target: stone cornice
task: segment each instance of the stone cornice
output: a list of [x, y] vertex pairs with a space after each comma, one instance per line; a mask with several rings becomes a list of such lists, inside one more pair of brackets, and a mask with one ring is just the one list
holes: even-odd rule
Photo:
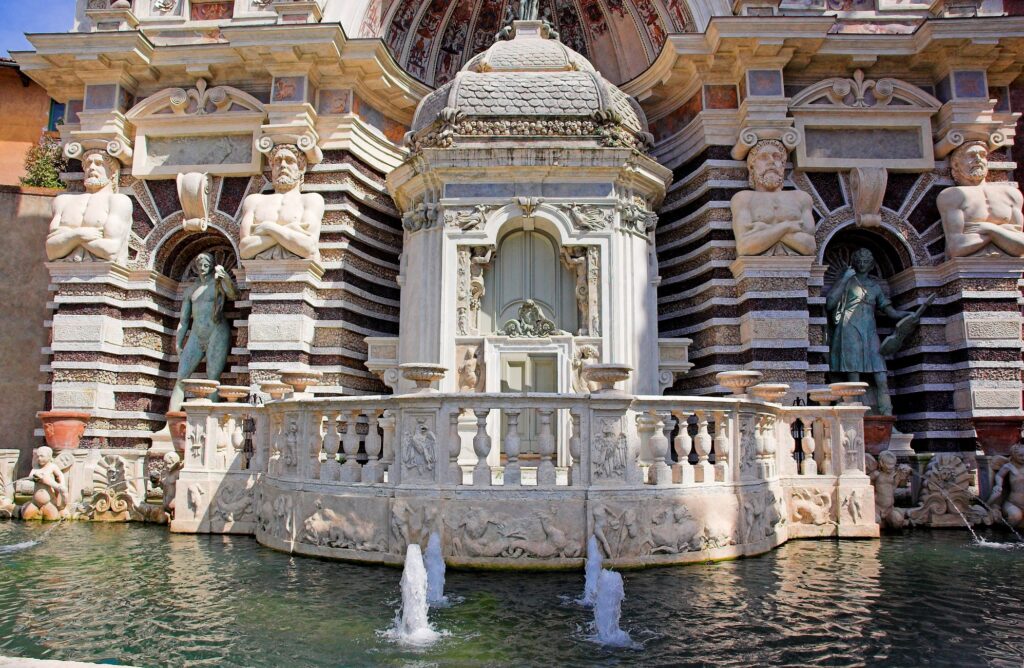
[[830, 33], [839, 26], [852, 25], [835, 17], [806, 16], [746, 17], [717, 16], [711, 19], [706, 32], [671, 35], [658, 57], [645, 72], [620, 87], [640, 101], [649, 119], [654, 121], [673, 111], [681, 102], [677, 91], [692, 88], [695, 82], [717, 82], [721, 73], [759, 66], [785, 67], [787, 77], [814, 80], [836, 75], [838, 71], [860, 68], [871, 78], [897, 76], [901, 78], [937, 80], [954, 65], [966, 65], [987, 70], [990, 76], [1009, 83], [1024, 69], [1024, 17], [992, 17], [953, 19], [922, 19], [914, 30], [906, 34], [882, 34]]
[[180, 85], [200, 76], [214, 80], [215, 84], [244, 86], [255, 79], [269, 79], [271, 69], [294, 65], [307, 67], [314, 78], [328, 78], [339, 85], [354, 88], [359, 96], [399, 122], [409, 124], [416, 105], [431, 89], [403, 72], [380, 39], [349, 39], [339, 24], [263, 25], [228, 25], [221, 30], [222, 41], [188, 44], [158, 44], [169, 31], [166, 27], [129, 31], [30, 35], [29, 39], [36, 51], [17, 52], [13, 55], [27, 75], [39, 83], [56, 99], [65, 100], [81, 96], [84, 85], [104, 76], [115, 77], [130, 74], [142, 87]]

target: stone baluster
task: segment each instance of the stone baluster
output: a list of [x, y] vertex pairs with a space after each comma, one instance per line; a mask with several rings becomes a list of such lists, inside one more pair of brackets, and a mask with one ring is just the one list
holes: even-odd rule
[[728, 424], [728, 414], [723, 411], [715, 411], [715, 435], [713, 445], [715, 456], [715, 480], [721, 482], [731, 482], [730, 455], [730, 444]]
[[487, 461], [491, 448], [491, 438], [487, 432], [487, 420], [490, 409], [472, 409], [477, 422], [477, 432], [473, 439], [473, 446], [477, 459], [473, 474], [473, 486], [491, 486], [491, 470]]
[[777, 451], [776, 428], [776, 417], [773, 415], [764, 415], [764, 423], [765, 477], [769, 479], [775, 477], [776, 473]]
[[341, 471], [341, 482], [361, 482], [361, 466], [357, 459], [359, 444], [359, 436], [357, 432], [357, 422], [362, 410], [356, 409], [349, 411], [349, 416], [346, 422], [346, 429], [342, 444], [345, 456], [345, 461]]
[[569, 452], [571, 457], [571, 461], [568, 472], [568, 481], [570, 486], [578, 486], [583, 484], [582, 475], [583, 468], [581, 460], [581, 418], [580, 414], [574, 411], [570, 411], [571, 429], [571, 434], [568, 443]]
[[395, 465], [394, 439], [397, 421], [393, 411], [387, 409], [378, 421], [382, 431], [382, 461], [387, 477], [387, 482], [395, 486], [401, 482], [400, 467]]
[[803, 459], [801, 465], [801, 475], [815, 475], [818, 473], [816, 457], [816, 440], [814, 436], [814, 418], [804, 418], [804, 436], [802, 440], [801, 449], [803, 453]]
[[323, 447], [326, 457], [321, 467], [321, 472], [320, 479], [327, 481], [339, 481], [341, 473], [341, 466], [337, 460], [340, 444], [340, 439], [337, 428], [337, 421], [338, 415], [335, 413], [326, 413], [326, 423], [324, 428]]
[[838, 427], [834, 427], [833, 419], [821, 419], [821, 437], [819, 441], [818, 453], [816, 458], [818, 461], [818, 470], [823, 474], [831, 474], [836, 475], [839, 473], [835, 468], [832, 455], [834, 448], [833, 441], [834, 435], [842, 430]]
[[539, 424], [538, 449], [540, 456], [537, 475], [537, 485], [542, 486], [554, 486], [557, 482], [557, 477], [554, 459], [556, 447], [552, 424], [554, 409], [548, 408], [538, 408], [537, 412]]
[[654, 459], [651, 454], [651, 446], [650, 441], [655, 429], [656, 418], [649, 414], [645, 413], [641, 413], [636, 416], [637, 431], [640, 441], [639, 451], [640, 457], [641, 474], [646, 476], [647, 480], [650, 481], [650, 466]]
[[369, 483], [378, 483], [383, 482], [384, 470], [383, 465], [379, 458], [382, 448], [382, 440], [378, 427], [382, 409], [368, 409], [366, 413], [368, 418], [368, 430], [364, 445], [368, 460], [362, 469], [361, 476], [362, 482]]
[[672, 433], [674, 425], [671, 412], [658, 413], [663, 426], [662, 434], [665, 439], [667, 444], [665, 456], [665, 463], [670, 469], [674, 466], [675, 462], [672, 458]]
[[522, 484], [521, 466], [519, 461], [521, 440], [518, 423], [521, 412], [519, 409], [507, 409], [503, 411], [507, 420], [506, 435], [504, 440], [503, 449], [508, 459], [504, 471], [504, 486], [517, 486]]
[[653, 432], [648, 441], [653, 458], [653, 462], [648, 471], [648, 484], [657, 485], [668, 485], [672, 483], [672, 470], [665, 460], [668, 456], [669, 442], [664, 432], [665, 428], [665, 422], [661, 416], [652, 409], [650, 413], [650, 422]]
[[694, 480], [694, 468], [689, 462], [689, 455], [693, 447], [693, 441], [689, 432], [688, 423], [689, 413], [673, 409], [672, 414], [676, 421], [679, 429], [674, 441], [673, 446], [678, 461], [675, 466], [674, 481], [681, 484], [692, 484]]
[[461, 451], [461, 437], [459, 433], [459, 421], [461, 413], [461, 409], [455, 408], [449, 414], [449, 451], [448, 455], [447, 484], [461, 485], [463, 481], [462, 470], [458, 463], [458, 458]]
[[[298, 452], [294, 453], [300, 459], [296, 463], [296, 474], [300, 477], [305, 477], [316, 480], [320, 479], [321, 462], [320, 457], [323, 447], [323, 436], [321, 432], [324, 416], [323, 412], [313, 412], [312, 417], [312, 422], [309, 429], [306, 433], [308, 440], [306, 463], [308, 468], [304, 473], [302, 459]], [[297, 452], [302, 449], [301, 442], [296, 447]]]
[[698, 432], [694, 442], [694, 447], [698, 456], [698, 461], [694, 468], [694, 476], [695, 482], [712, 482], [714, 479], [714, 470], [708, 459], [712, 446], [712, 439], [708, 431], [708, 423], [705, 411], [697, 411], [696, 413], [698, 424]]

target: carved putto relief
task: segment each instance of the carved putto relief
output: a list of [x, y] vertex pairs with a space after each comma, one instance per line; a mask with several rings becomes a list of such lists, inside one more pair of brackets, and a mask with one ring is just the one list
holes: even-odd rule
[[819, 526], [832, 522], [832, 496], [830, 492], [811, 488], [809, 489], [794, 489], [791, 494], [790, 501], [790, 518], [792, 522], [800, 524], [807, 524]]
[[620, 504], [608, 502], [597, 502], [591, 506], [592, 532], [605, 556], [611, 558], [622, 556], [673, 554], [713, 549], [737, 543], [735, 520], [730, 521], [720, 514], [701, 511], [700, 502], [680, 503], [669, 505]]
[[572, 527], [572, 523], [564, 520], [561, 511], [552, 505], [545, 510], [531, 515], [496, 506], [467, 508], [456, 517], [445, 518], [446, 533], [451, 537], [452, 555], [474, 557], [553, 559], [577, 557], [582, 553], [582, 539]]
[[255, 479], [249, 478], [232, 477], [225, 480], [217, 490], [211, 505], [211, 517], [227, 523], [250, 520], [254, 517], [254, 504], [253, 489], [255, 485]]
[[318, 498], [314, 503], [314, 512], [304, 521], [300, 540], [305, 543], [319, 546], [366, 551], [383, 552], [387, 550], [386, 538], [377, 534], [376, 523], [361, 517], [356, 513], [347, 511], [340, 512], [324, 507], [322, 499]]

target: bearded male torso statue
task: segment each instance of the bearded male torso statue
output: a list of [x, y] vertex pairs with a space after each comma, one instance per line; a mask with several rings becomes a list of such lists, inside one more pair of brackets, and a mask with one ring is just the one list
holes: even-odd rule
[[319, 260], [319, 237], [325, 206], [323, 197], [317, 193], [300, 193], [306, 165], [306, 158], [295, 146], [286, 144], [276, 147], [271, 155], [272, 175], [275, 194], [250, 194], [243, 202], [240, 225], [240, 254], [242, 259], [281, 259], [293, 257]]
[[111, 261], [125, 264], [128, 251], [128, 235], [131, 229], [133, 205], [130, 198], [116, 192], [116, 182], [119, 163], [96, 149], [84, 153], [81, 161], [85, 176], [84, 183], [86, 193], [69, 193], [56, 196], [53, 205], [53, 216], [46, 241], [47, 259], [78, 262], [87, 261]]
[[733, 196], [730, 203], [737, 256], [772, 255], [812, 255], [815, 251], [814, 225], [811, 196], [801, 191], [783, 191], [786, 157], [786, 148], [778, 140], [763, 140], [751, 149], [747, 161], [753, 190], [740, 191]]
[[988, 153], [987, 146], [980, 142], [970, 142], [957, 148], [950, 159], [954, 179], [958, 185], [942, 191], [936, 201], [942, 220], [948, 258], [990, 254], [1024, 257], [1024, 216], [1021, 211], [1024, 197], [1016, 186], [1006, 183], [988, 183]]

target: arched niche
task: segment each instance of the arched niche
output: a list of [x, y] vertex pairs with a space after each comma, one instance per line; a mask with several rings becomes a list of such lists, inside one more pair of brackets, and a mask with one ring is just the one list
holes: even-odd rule
[[823, 249], [820, 262], [827, 267], [824, 279], [823, 294], [827, 292], [849, 265], [853, 252], [860, 248], [868, 248], [875, 258], [876, 264], [871, 274], [880, 280], [886, 288], [891, 277], [912, 266], [911, 253], [904, 241], [897, 234], [885, 227], [879, 227], [870, 229], [857, 227], [851, 223], [840, 228], [829, 238]]
[[484, 283], [488, 286], [482, 303], [480, 329], [487, 334], [501, 329], [507, 321], [516, 319], [519, 309], [526, 300], [531, 299], [539, 306], [544, 316], [552, 320], [558, 329], [572, 331], [577, 329], [577, 311], [574, 293], [575, 279], [561, 261], [561, 245], [550, 229], [519, 224], [506, 227], [499, 236], [494, 259], [484, 273]]

